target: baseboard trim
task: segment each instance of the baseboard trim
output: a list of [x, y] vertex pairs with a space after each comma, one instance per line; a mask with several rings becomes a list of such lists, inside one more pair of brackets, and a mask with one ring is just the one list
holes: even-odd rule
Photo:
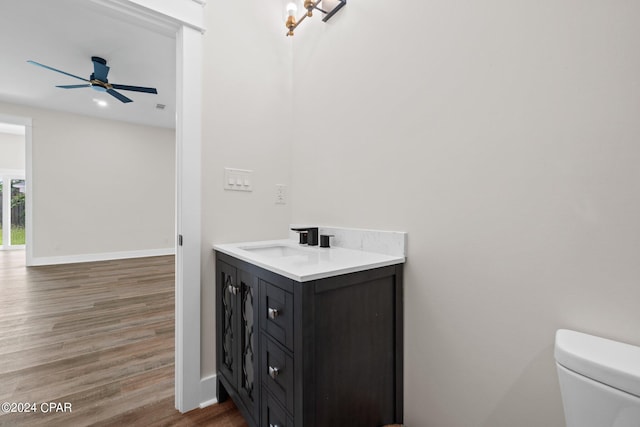
[[216, 374], [209, 376], [201, 379], [200, 386], [201, 384], [201, 402], [199, 406], [201, 409], [214, 404], [218, 402], [217, 397], [217, 387]]
[[33, 257], [29, 266], [36, 266], [53, 265], [79, 263], [87, 262], [104, 261], [123, 259], [149, 257], [171, 255], [175, 255], [175, 248], [163, 248], [159, 249], [155, 249], [117, 252], [102, 253], [75, 255], [48, 257]]
[[26, 245], [14, 245], [10, 246], [0, 246], [0, 251], [7, 251], [20, 250], [24, 250], [26, 249]]

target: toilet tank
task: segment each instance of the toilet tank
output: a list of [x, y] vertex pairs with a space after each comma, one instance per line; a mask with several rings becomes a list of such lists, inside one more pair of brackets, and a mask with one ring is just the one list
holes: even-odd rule
[[567, 427], [640, 427], [640, 347], [630, 345], [569, 330], [558, 330], [556, 334], [555, 349], [555, 356]]

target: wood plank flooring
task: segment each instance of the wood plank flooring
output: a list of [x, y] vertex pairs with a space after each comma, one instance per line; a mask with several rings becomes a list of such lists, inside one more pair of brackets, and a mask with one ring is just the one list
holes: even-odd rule
[[[0, 426], [200, 426], [243, 427], [247, 425], [231, 401], [182, 414], [174, 409], [174, 256], [25, 268], [23, 251], [0, 251], [0, 402], [36, 403], [37, 413], [5, 413], [0, 410]], [[42, 403], [71, 403], [71, 411], [43, 413]]]

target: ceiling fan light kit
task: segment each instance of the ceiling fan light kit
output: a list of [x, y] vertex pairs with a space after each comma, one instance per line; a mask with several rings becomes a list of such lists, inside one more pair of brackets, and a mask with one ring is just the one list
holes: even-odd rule
[[27, 60], [28, 63], [78, 79], [86, 82], [85, 84], [69, 85], [60, 85], [55, 87], [66, 89], [91, 88], [99, 92], [106, 92], [124, 103], [129, 103], [134, 101], [115, 90], [122, 90], [139, 92], [157, 94], [156, 88], [146, 87], [125, 85], [110, 83], [107, 78], [110, 68], [107, 64], [106, 60], [96, 56], [91, 57], [94, 66], [94, 70], [89, 79], [83, 78], [31, 60]]

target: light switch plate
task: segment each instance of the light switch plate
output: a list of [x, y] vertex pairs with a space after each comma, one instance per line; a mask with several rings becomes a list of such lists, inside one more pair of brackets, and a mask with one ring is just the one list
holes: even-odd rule
[[224, 174], [223, 189], [231, 191], [242, 191], [249, 192], [253, 191], [253, 187], [252, 170], [248, 170], [231, 168], [224, 168]]

